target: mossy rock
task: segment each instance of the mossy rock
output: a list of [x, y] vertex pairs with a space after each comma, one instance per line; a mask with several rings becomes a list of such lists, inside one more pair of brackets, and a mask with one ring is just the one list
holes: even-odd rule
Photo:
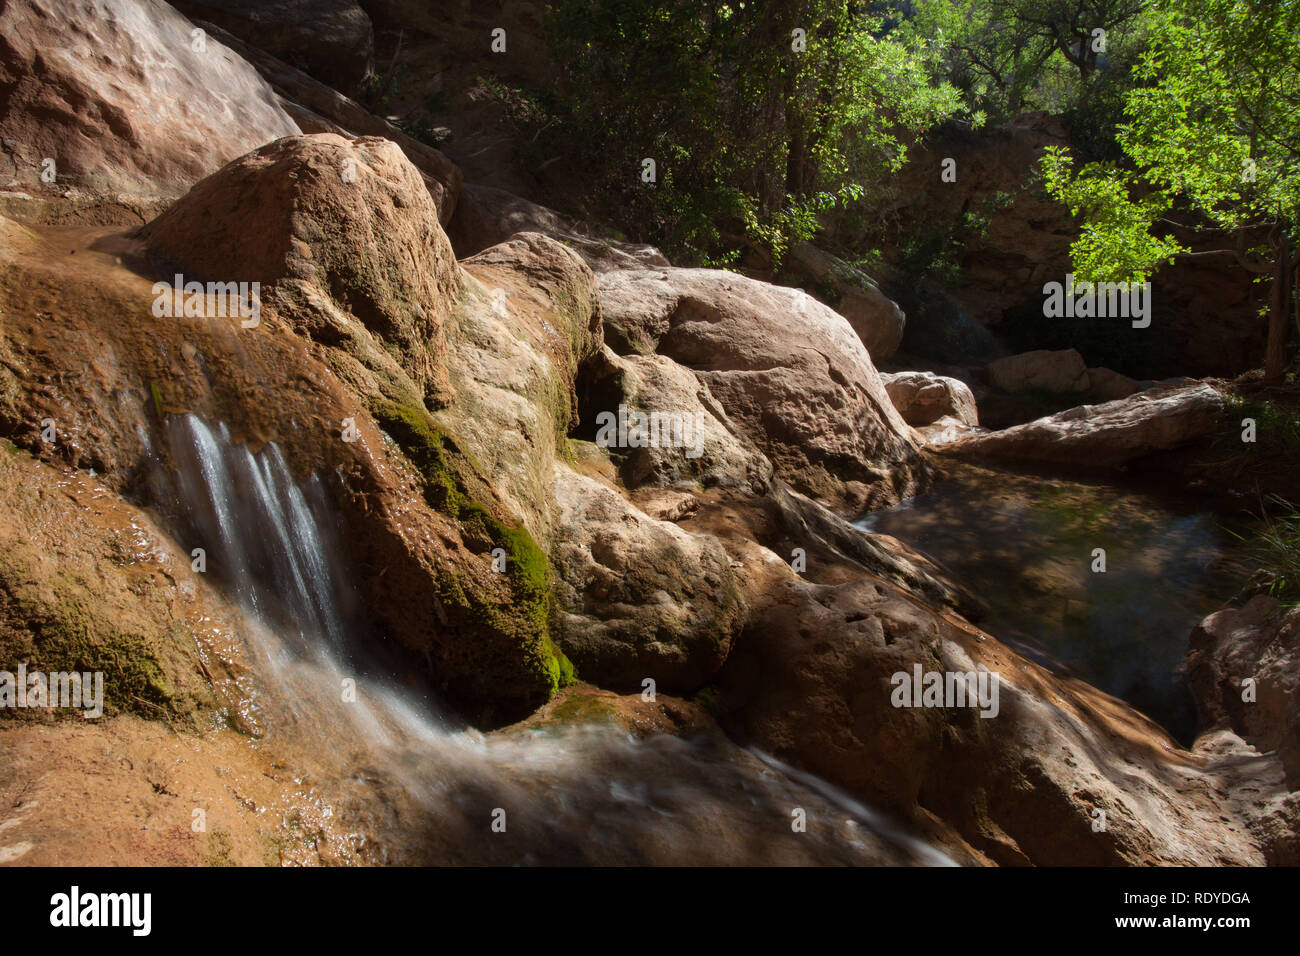
[[[180, 688], [168, 674], [194, 671], [187, 632], [180, 626], [148, 628], [143, 621], [127, 619], [125, 627], [117, 613], [84, 582], [71, 575], [56, 573], [40, 588], [31, 583], [29, 555], [11, 552], [0, 557], [0, 669], [13, 671], [20, 662], [31, 672], [103, 672], [104, 716], [127, 713], [150, 719], [171, 719], [192, 714], [202, 703], [189, 689]], [[10, 715], [27, 716], [27, 711], [15, 710]], [[66, 715], [62, 710], [39, 712]]]
[[[519, 699], [535, 707], [575, 680], [573, 666], [551, 639], [552, 588], [551, 571], [547, 557], [525, 527], [508, 516], [476, 464], [455, 439], [437, 425], [424, 408], [377, 400], [370, 411], [381, 428], [395, 441], [419, 474], [424, 498], [432, 508], [457, 522], [467, 546], [485, 553], [503, 550], [510, 599], [504, 602], [474, 576], [447, 569], [440, 570], [434, 587], [440, 604], [461, 628], [473, 632], [475, 639], [496, 637], [514, 660], [500, 662], [503, 675], [514, 673], [513, 687], [492, 687], [491, 692], [508, 699]], [[462, 678], [458, 684], [474, 684]]]

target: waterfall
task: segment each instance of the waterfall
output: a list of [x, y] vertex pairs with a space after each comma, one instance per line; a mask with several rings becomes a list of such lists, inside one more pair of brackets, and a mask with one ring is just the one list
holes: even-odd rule
[[[176, 472], [162, 479], [161, 491], [175, 502], [185, 549], [205, 548], [209, 568], [246, 610], [248, 657], [258, 674], [245, 690], [254, 700], [240, 709], [257, 713], [263, 731], [257, 744], [311, 784], [312, 799], [326, 803], [366, 848], [355, 859], [377, 863], [556, 864], [820, 863], [952, 865], [948, 857], [904, 832], [839, 788], [716, 735], [632, 737], [613, 723], [554, 724], [482, 734], [441, 715], [436, 701], [413, 697], [385, 674], [359, 675], [351, 656], [349, 611], [355, 604], [325, 489], [317, 476], [296, 482], [279, 447], [270, 442], [256, 453], [232, 441], [228, 429], [185, 415], [170, 418], [166, 434]], [[356, 700], [344, 703], [338, 689], [347, 679], [356, 680]], [[794, 811], [807, 815], [806, 833], [791, 827]], [[498, 811], [506, 822], [504, 833], [489, 828]]]
[[169, 419], [168, 438], [179, 472], [179, 491], [190, 520], [206, 545], [207, 556], [237, 595], [259, 616], [270, 617], [277, 607], [297, 625], [299, 638], [306, 644], [321, 640], [337, 650], [343, 647], [346, 630], [335, 599], [343, 590], [338, 567], [331, 562], [340, 551], [325, 522], [326, 502], [318, 477], [312, 475], [305, 492], [294, 481], [280, 448], [271, 442], [256, 456], [246, 446], [233, 444], [224, 423], [214, 432], [196, 416], [189, 414]]

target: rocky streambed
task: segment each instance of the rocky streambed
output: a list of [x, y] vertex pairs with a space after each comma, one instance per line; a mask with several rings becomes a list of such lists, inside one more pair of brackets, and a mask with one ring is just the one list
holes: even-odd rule
[[1256, 569], [1249, 541], [1256, 525], [1244, 511], [1233, 512], [1187, 496], [1169, 496], [1098, 480], [1074, 480], [951, 462], [940, 479], [922, 494], [864, 516], [855, 523], [866, 531], [890, 535], [934, 558], [989, 605], [979, 624], [1015, 648], [1065, 676], [1076, 677], [1126, 701], [1153, 718], [1185, 746], [1192, 743], [1198, 731], [1195, 704], [1185, 673], [1189, 634], [1203, 618], [1229, 605], [1243, 590]]
[[[1163, 389], [980, 435], [967, 392], [938, 439], [907, 412], [867, 349], [895, 343], [902, 313], [877, 290], [854, 297], [854, 322], [803, 292], [721, 270], [677, 268], [653, 248], [591, 237], [570, 220], [498, 190], [466, 189], [454, 164], [276, 57], [209, 30], [209, 57], [189, 54], [190, 22], [166, 4], [136, 0], [79, 0], [72, 20], [104, 24], [93, 42], [77, 32], [65, 57], [56, 4], [33, 0], [3, 9], [16, 171], [0, 219], [0, 670], [103, 672], [103, 718], [25, 708], [0, 713], [0, 863], [528, 863], [1255, 864], [1297, 862], [1295, 613], [1257, 600], [1202, 621], [1192, 638], [1188, 682], [1200, 719], [1194, 740], [1162, 708], [1176, 616], [1153, 582], [1171, 580], [1180, 603], [1216, 589], [1194, 580], [1212, 529], [1130, 494], [1108, 501], [1061, 482], [1022, 487], [1000, 477], [933, 493], [894, 515], [896, 535], [871, 534], [845, 519], [922, 494], [953, 455], [1121, 464], [1201, 435], [1222, 409], [1211, 385]], [[898, 702], [897, 674], [998, 675], [996, 714], [945, 699]], [[600, 435], [601, 416], [631, 413], [659, 423], [692, 422], [691, 442]], [[1160, 643], [1105, 609], [1137, 605], [1171, 619]], [[115, 67], [167, 58], [184, 59], [173, 85]], [[64, 181], [44, 183], [26, 156], [59, 156]], [[1093, 548], [1106, 548], [1105, 579], [1080, 577]], [[179, 273], [187, 308], [158, 308]], [[43, 105], [51, 96], [77, 107], [54, 122]], [[258, 303], [228, 301], [228, 286], [258, 289]], [[984, 510], [953, 525], [942, 513], [973, 503]], [[1258, 706], [1242, 706], [1244, 677], [1255, 680]], [[1143, 661], [1109, 673], [1095, 658]]]

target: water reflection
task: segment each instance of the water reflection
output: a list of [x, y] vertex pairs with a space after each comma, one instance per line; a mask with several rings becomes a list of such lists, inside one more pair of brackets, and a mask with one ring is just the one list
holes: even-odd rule
[[[1172, 500], [1109, 486], [1010, 473], [954, 462], [930, 490], [895, 507], [871, 513], [858, 522], [860, 528], [893, 536], [932, 557], [990, 605], [981, 627], [1059, 673], [1076, 676], [1128, 702], [1158, 721], [1180, 741], [1189, 744], [1196, 731], [1194, 704], [1181, 674], [1190, 631], [1204, 616], [1225, 606], [1243, 585], [1251, 570], [1240, 543], [1227, 529], [1224, 517]], [[1105, 572], [1092, 570], [1099, 558], [1095, 549], [1104, 550]]]

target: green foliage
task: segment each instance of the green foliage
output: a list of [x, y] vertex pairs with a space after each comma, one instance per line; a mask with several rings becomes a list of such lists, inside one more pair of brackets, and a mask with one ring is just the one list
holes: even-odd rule
[[1255, 226], [1276, 225], [1295, 231], [1300, 201], [1300, 6], [1293, 3], [1264, 3], [1239, 0], [1162, 0], [1155, 6], [1148, 49], [1136, 71], [1145, 84], [1126, 94], [1125, 121], [1119, 128], [1120, 144], [1133, 168], [1091, 162], [1076, 172], [1069, 154], [1050, 149], [1043, 163], [1049, 192], [1085, 219], [1084, 231], [1072, 250], [1076, 272], [1086, 279], [1141, 279], [1188, 248], [1174, 239], [1151, 231], [1176, 208], [1189, 210], [1224, 233]]
[[[1293, 473], [1295, 461], [1300, 461], [1300, 415], [1294, 407], [1262, 397], [1227, 394], [1225, 401], [1225, 407], [1215, 443], [1215, 453], [1258, 471], [1271, 469]], [[1243, 443], [1241, 439], [1242, 421], [1251, 418], [1255, 423], [1255, 443]]]
[[390, 110], [395, 100], [401, 95], [407, 68], [403, 65], [390, 65], [390, 69], [383, 74], [371, 73], [363, 80], [361, 88], [361, 100], [369, 111], [378, 115], [384, 115]]
[[[732, 262], [737, 248], [755, 245], [777, 262], [790, 246], [816, 233], [820, 214], [855, 201], [903, 163], [907, 141], [959, 108], [955, 89], [931, 82], [923, 56], [906, 44], [880, 36], [880, 21], [846, 0], [776, 0], [767, 4], [737, 4], [716, 0], [556, 0], [545, 19], [555, 61], [564, 67], [556, 109], [560, 122], [549, 131], [552, 148], [601, 159], [588, 172], [593, 194], [606, 208], [619, 210], [624, 228], [663, 245], [669, 253], [687, 261]], [[642, 181], [642, 160], [655, 160], [656, 182]], [[793, 50], [795, 29], [806, 30], [806, 49]]]
[[1137, 176], [1112, 164], [1090, 164], [1076, 177], [1070, 151], [1059, 147], [1048, 147], [1041, 163], [1048, 194], [1067, 204], [1072, 215], [1085, 217], [1082, 231], [1071, 247], [1072, 263], [1077, 276], [1084, 281], [1143, 281], [1160, 262], [1172, 262], [1175, 255], [1186, 250], [1176, 240], [1151, 234], [1151, 226], [1169, 207], [1169, 195], [1153, 191], [1140, 198], [1134, 198]]
[[1265, 514], [1264, 525], [1251, 542], [1257, 559], [1269, 578], [1268, 593], [1277, 599], [1290, 605], [1300, 604], [1300, 511], [1290, 508], [1276, 515]]
[[1002, 118], [1035, 108], [1068, 113], [1085, 107], [1101, 88], [1123, 81], [1143, 40], [1145, 21], [1143, 0], [896, 0], [891, 18], [900, 33], [928, 49], [934, 74], [960, 90], [972, 112]]

